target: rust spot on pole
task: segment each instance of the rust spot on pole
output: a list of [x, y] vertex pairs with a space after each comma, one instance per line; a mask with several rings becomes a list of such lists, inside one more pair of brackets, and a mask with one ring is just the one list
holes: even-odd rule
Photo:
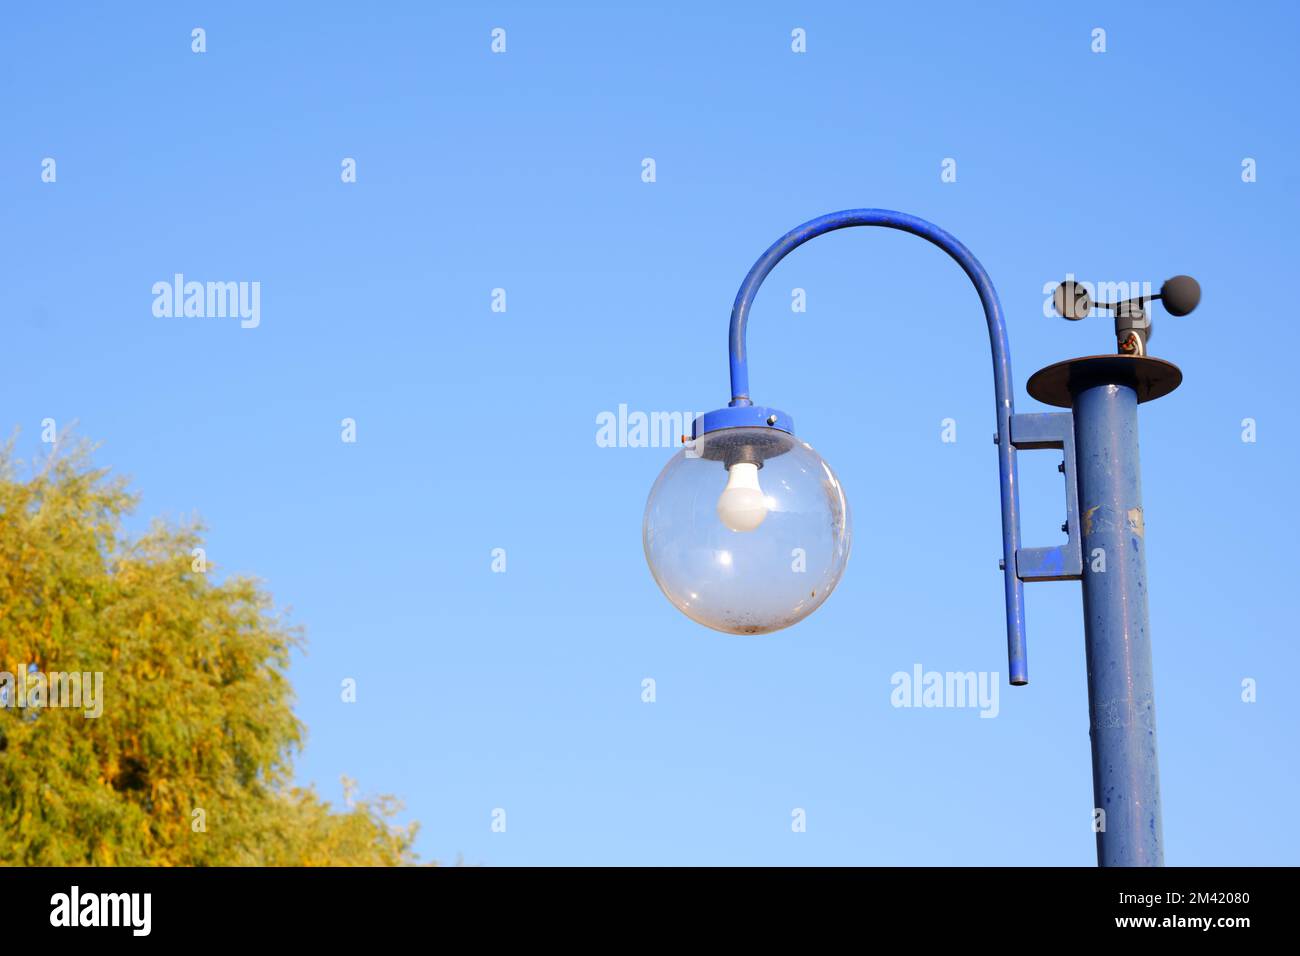
[[1093, 517], [1100, 507], [1100, 505], [1088, 509], [1082, 514], [1083, 532], [1085, 535], [1093, 533]]

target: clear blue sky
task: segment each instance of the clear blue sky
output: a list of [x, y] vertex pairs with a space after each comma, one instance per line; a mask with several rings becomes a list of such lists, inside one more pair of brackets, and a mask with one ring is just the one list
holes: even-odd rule
[[[1167, 862], [1171, 864], [1300, 863], [1296, 594], [1297, 324], [1290, 300], [1298, 200], [1294, 7], [1191, 4], [736, 4], [733, 12], [701, 6], [314, 4], [291, 13], [262, 3], [14, 5], [0, 27], [0, 294], [6, 329], [0, 420], [30, 458], [48, 416], [103, 444], [97, 459], [132, 477], [148, 517], [202, 515], [218, 571], [257, 574], [309, 635], [291, 673], [310, 734], [298, 774], [337, 800], [341, 773], [406, 799], [424, 857], [489, 864], [1091, 864], [1094, 860], [1083, 638], [1077, 583], [1028, 587], [1030, 686], [1007, 688], [991, 377], [982, 314], [964, 275], [934, 248], [905, 235], [863, 229], [821, 238], [780, 265], [759, 296], [749, 334], [754, 397], [787, 410], [840, 475], [855, 513], [855, 549], [841, 588], [807, 622], [768, 638], [729, 638], [694, 625], [660, 596], [641, 555], [641, 510], [668, 450], [596, 446], [601, 411], [707, 410], [727, 401], [725, 328], [734, 292], [755, 257], [788, 227], [835, 208], [882, 205], [933, 219], [967, 243], [993, 275], [1008, 314], [1019, 411], [1037, 409], [1022, 384], [1041, 365], [1114, 347], [1104, 318], [1075, 324], [1043, 317], [1043, 287], [1070, 272], [1090, 281], [1153, 281], [1186, 271], [1202, 280], [1203, 306], [1186, 320], [1157, 315], [1152, 351], [1184, 368], [1184, 387], [1142, 411], [1143, 469]], [[1000, 714], [891, 708], [891, 674], [922, 667], [999, 673]], [[153, 316], [151, 286], [180, 272], [190, 279], [261, 282], [261, 323]], [[1055, 454], [1022, 455], [1027, 546], [1057, 541], [1064, 508]], [[191, 28], [207, 29], [207, 53], [191, 53]], [[358, 680], [358, 703], [339, 701], [345, 677]], [[507, 573], [491, 573], [491, 549], [506, 548]], [[1258, 703], [1241, 702], [1242, 679], [1258, 680]], [[790, 52], [793, 28], [807, 30], [807, 54]], [[807, 289], [807, 313], [790, 311], [793, 287]], [[490, 52], [492, 28], [506, 29], [507, 53]], [[358, 442], [340, 441], [342, 418], [357, 420]], [[958, 442], [940, 442], [942, 419], [957, 420]], [[357, 183], [339, 181], [344, 157], [357, 160]], [[1091, 53], [1093, 27], [1107, 30], [1107, 53]], [[807, 810], [807, 833], [791, 833], [793, 808]], [[644, 677], [657, 680], [657, 703], [641, 703]], [[1258, 182], [1242, 183], [1243, 158], [1257, 160]], [[939, 181], [944, 158], [957, 160], [957, 182]], [[43, 158], [57, 160], [57, 182], [41, 182]], [[496, 807], [507, 810], [507, 832], [489, 831]], [[1241, 441], [1244, 417], [1257, 420], [1258, 441]], [[641, 181], [644, 157], [657, 160], [657, 182]], [[490, 310], [496, 287], [507, 289], [507, 312]]]

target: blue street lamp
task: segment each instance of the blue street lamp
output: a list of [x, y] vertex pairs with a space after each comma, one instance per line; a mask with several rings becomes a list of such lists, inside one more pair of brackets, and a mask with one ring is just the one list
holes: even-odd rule
[[[1159, 865], [1163, 863], [1137, 437], [1136, 405], [1170, 393], [1182, 380], [1175, 365], [1145, 355], [1151, 329], [1145, 303], [1160, 298], [1171, 315], [1187, 315], [1199, 302], [1199, 286], [1188, 276], [1169, 280], [1158, 295], [1098, 306], [1114, 310], [1118, 353], [1070, 360], [1042, 369], [1027, 382], [1030, 396], [1067, 412], [1015, 414], [1008, 342], [1002, 309], [992, 282], [970, 251], [947, 232], [920, 218], [884, 209], [858, 209], [829, 214], [800, 225], [776, 241], [750, 269], [733, 304], [729, 334], [731, 397], [729, 405], [696, 418], [690, 439], [663, 469], [647, 501], [643, 530], [645, 553], [655, 580], [672, 603], [697, 622], [730, 633], [763, 634], [795, 624], [821, 605], [842, 577], [851, 547], [850, 508], [834, 473], [809, 445], [796, 438], [792, 418], [778, 409], [753, 404], [750, 394], [745, 335], [749, 310], [762, 282], [782, 258], [813, 237], [851, 226], [881, 226], [915, 234], [944, 250], [961, 266], [979, 293], [989, 331], [993, 365], [1001, 501], [1004, 579], [1010, 684], [1028, 684], [1023, 588], [1026, 581], [1082, 580], [1089, 689], [1098, 857], [1100, 865]], [[1048, 548], [1021, 548], [1016, 451], [1047, 448], [1060, 449], [1066, 481], [1066, 543]], [[1067, 281], [1055, 293], [1056, 310], [1069, 319], [1081, 319], [1095, 307], [1081, 287]]]

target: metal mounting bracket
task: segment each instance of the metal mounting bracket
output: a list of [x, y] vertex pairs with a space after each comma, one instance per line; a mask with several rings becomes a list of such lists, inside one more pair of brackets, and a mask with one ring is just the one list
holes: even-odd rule
[[1015, 414], [1011, 416], [1011, 443], [1017, 450], [1060, 449], [1064, 458], [1063, 468], [1065, 479], [1067, 541], [1062, 545], [1043, 548], [1018, 548], [1016, 552], [1016, 575], [1022, 581], [1080, 580], [1082, 576], [1082, 557], [1073, 419], [1072, 412]]

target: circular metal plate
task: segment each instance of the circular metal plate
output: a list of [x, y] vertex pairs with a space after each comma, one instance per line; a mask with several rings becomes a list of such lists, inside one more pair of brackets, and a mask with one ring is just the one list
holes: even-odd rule
[[1111, 354], [1072, 359], [1057, 363], [1042, 369], [1032, 375], [1027, 384], [1027, 390], [1032, 397], [1046, 404], [1064, 408], [1072, 407], [1074, 391], [1100, 384], [1125, 384], [1135, 389], [1139, 403], [1150, 401], [1167, 395], [1181, 384], [1182, 374], [1178, 367], [1162, 359]]
[[692, 437], [697, 438], [720, 429], [743, 427], [773, 428], [785, 433], [794, 434], [793, 421], [789, 415], [777, 409], [763, 406], [745, 405], [734, 405], [707, 412], [695, 419], [692, 424]]

